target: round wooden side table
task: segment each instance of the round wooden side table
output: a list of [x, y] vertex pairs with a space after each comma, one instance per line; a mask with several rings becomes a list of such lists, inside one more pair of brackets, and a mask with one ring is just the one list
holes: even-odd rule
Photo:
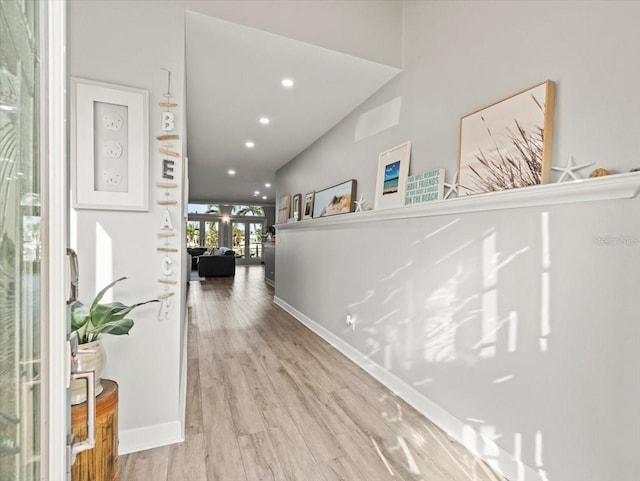
[[[118, 385], [114, 381], [102, 379], [103, 392], [96, 398], [96, 442], [94, 448], [78, 454], [72, 468], [71, 481], [118, 481]], [[86, 439], [86, 402], [72, 406], [71, 412], [72, 422], [72, 432], [78, 441]]]

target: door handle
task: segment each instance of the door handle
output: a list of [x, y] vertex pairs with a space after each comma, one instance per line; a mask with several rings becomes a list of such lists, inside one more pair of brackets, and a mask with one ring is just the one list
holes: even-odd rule
[[77, 254], [72, 248], [67, 248], [66, 251], [67, 257], [69, 264], [69, 295], [67, 301], [67, 306], [77, 300], [78, 296], [79, 275]]
[[71, 374], [71, 380], [86, 379], [86, 399], [87, 411], [86, 422], [87, 434], [86, 439], [78, 443], [72, 443], [72, 455], [94, 448], [95, 444], [96, 416], [95, 376], [95, 371], [84, 371]]

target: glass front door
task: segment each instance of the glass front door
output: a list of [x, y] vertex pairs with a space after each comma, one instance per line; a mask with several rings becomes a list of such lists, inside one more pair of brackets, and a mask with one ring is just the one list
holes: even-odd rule
[[43, 366], [41, 362], [41, 236], [40, 197], [39, 100], [38, 8], [41, 3], [32, 1], [4, 0], [0, 3], [0, 480], [37, 481], [41, 475], [41, 450], [43, 390]]

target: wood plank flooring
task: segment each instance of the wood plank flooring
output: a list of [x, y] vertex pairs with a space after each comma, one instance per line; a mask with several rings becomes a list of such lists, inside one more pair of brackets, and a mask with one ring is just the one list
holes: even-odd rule
[[189, 342], [187, 386], [186, 442], [120, 457], [120, 481], [442, 481], [504, 481], [482, 462], [323, 340], [272, 303], [273, 289], [264, 283], [262, 267], [238, 267], [235, 278], [221, 278], [191, 283], [189, 295]]

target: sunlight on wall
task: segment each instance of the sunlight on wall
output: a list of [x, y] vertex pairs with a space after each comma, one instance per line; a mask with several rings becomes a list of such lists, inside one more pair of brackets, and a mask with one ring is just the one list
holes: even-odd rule
[[[96, 256], [95, 284], [96, 292], [116, 279], [113, 278], [113, 251], [112, 240], [110, 236], [102, 226], [97, 221], [95, 240], [96, 244], [95, 248]], [[104, 294], [103, 302], [112, 302], [113, 291], [111, 289]]]
[[546, 472], [543, 468], [543, 437], [541, 431], [536, 431], [535, 438], [535, 464], [538, 469], [538, 472], [540, 476], [544, 481], [548, 481]]
[[391, 371], [393, 367], [393, 347], [391, 343], [390, 343], [385, 346], [384, 351], [384, 357], [383, 364], [385, 368]]
[[441, 227], [431, 232], [422, 238], [415, 241], [410, 244], [410, 247], [413, 247], [421, 243], [438, 234], [446, 229], [447, 229], [460, 221], [460, 218], [458, 218]]
[[514, 433], [514, 445], [513, 456], [517, 466], [516, 481], [524, 481], [525, 472], [524, 465], [522, 461], [522, 437], [521, 433]]
[[[508, 384], [517, 382], [517, 373], [494, 368], [497, 356], [517, 356], [519, 343], [527, 343], [526, 334], [533, 327], [534, 342], [538, 335], [537, 328], [528, 324], [531, 314], [536, 321], [535, 313], [519, 312], [510, 301], [511, 281], [515, 272], [532, 261], [534, 245], [513, 245], [513, 239], [496, 226], [488, 226], [480, 238], [464, 239], [441, 250], [439, 241], [432, 246], [433, 237], [459, 222], [457, 218], [412, 242], [408, 247], [434, 253], [428, 262], [417, 262], [413, 255], [402, 258], [380, 274], [373, 289], [362, 289], [357, 299], [347, 304], [351, 315], [359, 318], [358, 330], [365, 336], [364, 352], [367, 359], [389, 371], [409, 372], [416, 375], [410, 384], [424, 392], [434, 388], [440, 372], [436, 364], [461, 363], [468, 366], [484, 362], [484, 382], [496, 387], [494, 392], [511, 392]], [[546, 480], [542, 462], [542, 433], [538, 431], [534, 439], [526, 439], [524, 433], [501, 433], [493, 422], [492, 414], [471, 409], [464, 425], [461, 436], [457, 436], [474, 454], [483, 456], [485, 463], [475, 456], [460, 453], [440, 430], [417, 426], [390, 443], [371, 438], [371, 442], [390, 474], [394, 465], [387, 460], [402, 458], [403, 469], [413, 476], [423, 475], [428, 471], [418, 450], [434, 440], [443, 447], [469, 479], [500, 479], [490, 472], [488, 465], [500, 471], [511, 465], [514, 473], [513, 481], [526, 481], [532, 467]], [[550, 333], [549, 312], [550, 257], [549, 218], [545, 212], [542, 216], [541, 275], [541, 310], [540, 339], [545, 342]], [[400, 405], [383, 399], [381, 413], [386, 422], [394, 423], [404, 417]], [[368, 320], [359, 315], [359, 308], [375, 301], [379, 309]], [[433, 281], [431, 272], [443, 270], [437, 265], [447, 262], [446, 276]], [[526, 457], [534, 455], [535, 440], [535, 463], [525, 464]]]
[[497, 260], [498, 256], [496, 250], [497, 237], [495, 231], [493, 230], [485, 235], [482, 245], [482, 286], [484, 290], [482, 297], [482, 323], [481, 340], [482, 346], [479, 354], [481, 358], [494, 358], [496, 354], [497, 328]]
[[518, 321], [517, 312], [511, 311], [509, 314], [509, 323], [508, 342], [508, 346], [507, 348], [510, 353], [517, 351], [517, 337]]
[[425, 325], [424, 359], [429, 362], [453, 362], [456, 358], [455, 339], [458, 326], [453, 318], [458, 310], [459, 303], [457, 293], [463, 274], [462, 267], [458, 266], [456, 274], [446, 281], [441, 287], [437, 289], [425, 299], [424, 310], [428, 315]]
[[76, 252], [78, 249], [77, 243], [78, 239], [78, 217], [77, 213], [75, 209], [69, 209], [69, 219], [70, 245], [75, 246]]
[[548, 348], [548, 337], [551, 333], [550, 324], [550, 268], [551, 264], [550, 257], [549, 217], [548, 212], [541, 212], [542, 262], [541, 287], [541, 310], [540, 317], [541, 321], [540, 334], [540, 348], [542, 352], [546, 352]]

